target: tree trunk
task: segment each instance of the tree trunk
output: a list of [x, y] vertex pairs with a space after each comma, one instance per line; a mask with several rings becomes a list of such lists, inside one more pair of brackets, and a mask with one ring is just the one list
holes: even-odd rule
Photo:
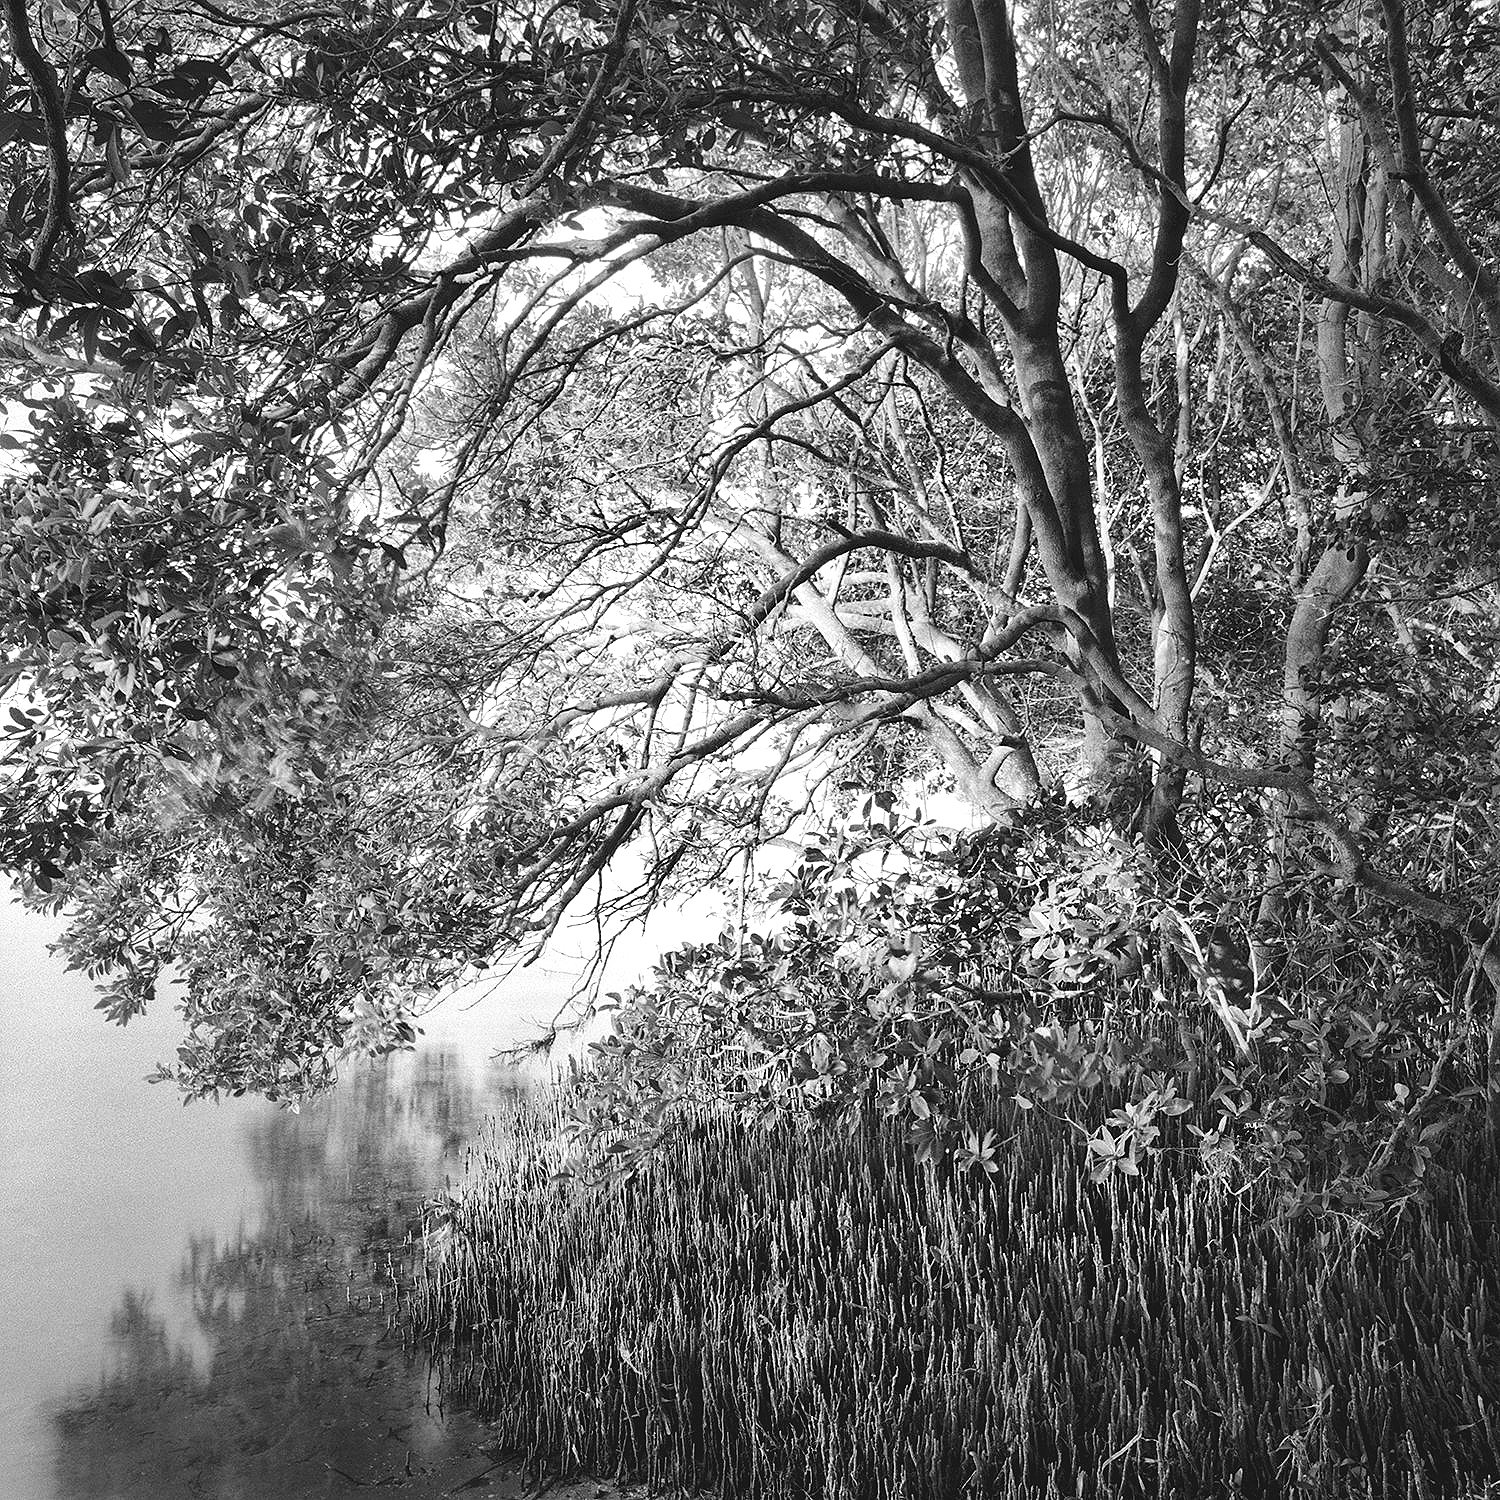
[[[1285, 766], [1312, 781], [1316, 771], [1324, 704], [1323, 663], [1335, 613], [1352, 597], [1367, 575], [1369, 559], [1365, 538], [1373, 449], [1369, 408], [1380, 378], [1373, 344], [1351, 346], [1349, 305], [1329, 298], [1321, 309], [1317, 348], [1322, 397], [1330, 427], [1332, 458], [1339, 471], [1338, 487], [1323, 551], [1297, 595], [1285, 642], [1280, 757]], [[1338, 124], [1338, 153], [1330, 277], [1363, 285], [1383, 258], [1383, 246], [1367, 245], [1367, 234], [1384, 234], [1384, 215], [1367, 222], [1367, 149], [1359, 115], [1345, 103]], [[1297, 812], [1292, 799], [1282, 794], [1274, 800], [1263, 891], [1256, 924], [1258, 941], [1264, 948], [1275, 940], [1283, 921]]]

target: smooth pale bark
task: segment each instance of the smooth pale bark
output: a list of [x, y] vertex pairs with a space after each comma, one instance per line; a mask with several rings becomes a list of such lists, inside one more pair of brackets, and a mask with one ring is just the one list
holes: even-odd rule
[[[1012, 715], [1007, 723], [996, 714], [990, 727], [994, 730], [996, 747], [982, 758], [975, 755], [962, 735], [946, 717], [941, 703], [935, 700], [912, 703], [900, 716], [922, 734], [954, 779], [959, 794], [980, 813], [992, 817], [1009, 812], [1035, 795], [1038, 784], [1036, 766], [1018, 720]], [[815, 579], [807, 577], [791, 591], [807, 622], [815, 629], [841, 664], [861, 677], [877, 681], [886, 675]], [[785, 577], [795, 577], [804, 570], [768, 533], [748, 524], [736, 532], [761, 558]], [[902, 601], [893, 608], [892, 632], [911, 636], [911, 624]], [[964, 653], [956, 652], [950, 659], [959, 660]]]
[[[1363, 344], [1351, 350], [1350, 307], [1330, 297], [1320, 311], [1317, 345], [1320, 385], [1339, 481], [1325, 547], [1297, 594], [1284, 646], [1280, 757], [1285, 768], [1314, 782], [1324, 707], [1323, 666], [1334, 617], [1364, 581], [1370, 560], [1364, 536], [1373, 453], [1367, 408], [1379, 385], [1378, 346]], [[1383, 264], [1383, 247], [1368, 244], [1368, 237], [1384, 235], [1384, 214], [1369, 215], [1368, 181], [1369, 154], [1357, 111], [1340, 109], [1329, 273], [1337, 280], [1361, 283]], [[1257, 920], [1259, 942], [1271, 943], [1283, 918], [1296, 806], [1285, 794], [1274, 801], [1262, 899]]]
[[1019, 417], [1002, 432], [1018, 490], [1023, 501], [1042, 570], [1065, 613], [1078, 623], [1066, 651], [1082, 682], [1082, 757], [1095, 775], [1108, 776], [1118, 759], [1119, 739], [1102, 709], [1120, 706], [1090, 664], [1090, 651], [1102, 654], [1116, 674], [1120, 665], [1111, 605], [1110, 564], [1098, 532], [1089, 449], [1075, 405], [1060, 339], [1061, 278], [1057, 251], [1048, 231], [1047, 211], [1037, 183], [1021, 101], [1015, 45], [1003, 0], [948, 0], [949, 33], [963, 93], [974, 116], [973, 139], [984, 145], [996, 164], [993, 174], [966, 173], [965, 182], [973, 203], [984, 289], [1003, 327], [1011, 360]]
[[[1190, 216], [1186, 204], [1186, 112], [1197, 37], [1198, 11], [1196, 0], [1178, 0], [1169, 50], [1163, 52], [1146, 6], [1136, 6], [1136, 24], [1156, 81], [1161, 176], [1175, 191], [1160, 192], [1150, 275], [1134, 306], [1118, 281], [1114, 289], [1116, 406], [1144, 472], [1152, 511], [1154, 562], [1152, 609], [1154, 701], [1158, 728], [1177, 742], [1188, 740], [1196, 669], [1196, 621], [1183, 537], [1181, 470], [1178, 455], [1182, 435], [1164, 428], [1151, 412], [1142, 371], [1145, 343], [1176, 297], [1184, 239]], [[1185, 776], [1180, 767], [1159, 758], [1145, 829], [1149, 845], [1164, 846], [1174, 841]]]

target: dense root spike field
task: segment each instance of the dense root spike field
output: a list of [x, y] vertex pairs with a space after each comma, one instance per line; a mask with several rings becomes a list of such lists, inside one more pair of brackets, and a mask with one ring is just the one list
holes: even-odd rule
[[849, 1136], [705, 1123], [676, 1142], [637, 1180], [599, 1192], [549, 1180], [538, 1151], [543, 1126], [523, 1118], [502, 1124], [459, 1204], [452, 1237], [419, 1281], [414, 1312], [440, 1346], [448, 1399], [475, 1404], [506, 1440], [548, 1462], [747, 1500], [1003, 1497], [1479, 1497], [1500, 1473], [1500, 1172], [1478, 1149], [1438, 1181], [1431, 1206], [1408, 1213], [1382, 1240], [1304, 1221], [1269, 1228], [1242, 1198], [1214, 1188], [1182, 1162], [1163, 1156], [1145, 1181], [1094, 1184], [1069, 1144], [1026, 1122], [995, 1178], [940, 1179], [872, 1127]]

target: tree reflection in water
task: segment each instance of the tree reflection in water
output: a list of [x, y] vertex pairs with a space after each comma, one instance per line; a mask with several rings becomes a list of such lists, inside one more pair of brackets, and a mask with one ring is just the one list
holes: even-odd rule
[[339, 1493], [354, 1485], [427, 1491], [471, 1480], [494, 1464], [478, 1424], [439, 1409], [425, 1359], [405, 1352], [392, 1326], [394, 1275], [412, 1252], [404, 1243], [423, 1197], [462, 1172], [465, 1151], [489, 1107], [515, 1083], [494, 1066], [477, 1077], [455, 1049], [432, 1048], [355, 1072], [327, 1099], [300, 1115], [269, 1112], [247, 1131], [245, 1146], [264, 1190], [260, 1224], [235, 1236], [194, 1236], [176, 1279], [184, 1308], [158, 1308], [127, 1288], [112, 1322], [108, 1362], [96, 1391], [78, 1394], [54, 1414], [56, 1493], [71, 1500], [173, 1500], [179, 1496], [255, 1499]]

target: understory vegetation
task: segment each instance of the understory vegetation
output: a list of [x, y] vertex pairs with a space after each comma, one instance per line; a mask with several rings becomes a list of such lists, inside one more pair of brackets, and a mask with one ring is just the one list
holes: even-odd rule
[[716, 1114], [686, 1121], [637, 1174], [598, 1192], [554, 1172], [556, 1117], [540, 1109], [504, 1120], [451, 1205], [450, 1235], [429, 1256], [410, 1304], [415, 1325], [437, 1341], [446, 1398], [477, 1406], [510, 1442], [542, 1462], [746, 1500], [996, 1497], [1477, 1497], [1500, 1472], [1500, 1181], [1492, 1151], [1476, 1144], [1448, 1154], [1426, 1211], [1407, 1210], [1381, 1237], [1333, 1220], [1273, 1220], [1253, 1191], [1235, 1192], [1173, 1143], [1135, 1179], [1090, 1175], [1054, 1119], [990, 1101], [985, 1120], [1007, 1145], [995, 1172], [932, 1169], [896, 1147], [891, 1124], [868, 1119], [845, 1131], [741, 1123]]
[[736, 1499], [796, 1497], [1384, 1497], [1479, 1496], [1500, 1473], [1500, 1169], [1481, 1105], [1487, 1058], [1461, 995], [1464, 958], [1395, 923], [1361, 940], [1361, 893], [1336, 885], [1303, 894], [1309, 939], [1262, 972], [1236, 912], [1235, 870], [1227, 860], [1169, 900], [1137, 845], [1057, 798], [974, 838], [880, 809], [812, 835], [794, 859], [746, 893], [741, 926], [663, 957], [650, 981], [604, 1002], [608, 1025], [553, 1096], [500, 1121], [423, 1269], [409, 1310], [435, 1353], [446, 1395], [497, 1423], [500, 1437], [542, 1462]]
[[[1305, 940], [1260, 961], [1244, 913], [1255, 897], [1229, 858], [1168, 884], [1138, 846], [1082, 808], [1054, 799], [970, 837], [888, 811], [812, 833], [792, 863], [744, 894], [745, 923], [665, 956], [648, 982], [603, 1002], [609, 1025], [577, 1073], [567, 1112], [568, 1172], [599, 1179], [635, 1170], [693, 1110], [851, 1126], [865, 1116], [888, 1120], [917, 1160], [986, 1174], [1000, 1171], [1010, 1148], [974, 1114], [973, 1098], [994, 1096], [1067, 1124], [1056, 1145], [1083, 1159], [1094, 1180], [1135, 1177], [1163, 1144], [1191, 1147], [1199, 1169], [1249, 1188], [1278, 1216], [1348, 1217], [1377, 1227], [1410, 1203], [1426, 1200], [1431, 1167], [1446, 1143], [1482, 1128], [1486, 1055], [1473, 1010], [1477, 983], [1458, 952], [1413, 925], [1385, 923], [1376, 939], [1366, 927], [1367, 896], [1336, 884], [1300, 896]], [[1190, 811], [1184, 824], [1197, 835], [1210, 814], [1224, 828], [1231, 817], [1218, 807]], [[1230, 827], [1229, 849], [1246, 836]]]

